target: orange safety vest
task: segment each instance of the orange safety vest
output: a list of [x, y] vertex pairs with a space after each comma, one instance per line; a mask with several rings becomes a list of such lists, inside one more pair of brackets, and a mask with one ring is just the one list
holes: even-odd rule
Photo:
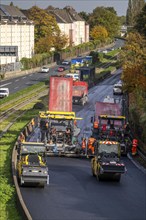
[[32, 119], [31, 122], [32, 126], [35, 124], [34, 119]]
[[74, 125], [76, 126], [77, 125], [77, 121], [75, 119], [74, 121]]
[[94, 148], [93, 144], [95, 140], [94, 138], [89, 138], [88, 143], [88, 149], [91, 150], [92, 154], [94, 154]]
[[96, 120], [94, 123], [94, 128], [98, 128], [98, 122]]

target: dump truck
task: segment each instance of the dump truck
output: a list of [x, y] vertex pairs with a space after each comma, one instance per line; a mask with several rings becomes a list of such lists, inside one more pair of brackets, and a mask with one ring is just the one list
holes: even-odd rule
[[121, 149], [123, 156], [124, 154], [126, 155], [129, 150], [129, 145], [130, 145], [129, 141], [127, 137], [125, 139], [125, 131], [126, 117], [121, 115], [121, 108], [119, 104], [117, 103], [116, 103], [96, 102], [95, 107], [95, 112], [94, 117], [91, 118], [91, 122], [93, 122], [93, 126], [92, 133], [94, 137], [98, 140], [111, 140], [120, 142]]
[[73, 84], [73, 104], [81, 104], [83, 107], [88, 101], [88, 86], [87, 82], [81, 81], [75, 81]]
[[108, 179], [113, 180], [119, 182], [121, 178], [121, 174], [123, 174], [126, 172], [126, 168], [124, 163], [121, 160], [121, 150], [120, 145], [118, 142], [110, 141], [98, 141], [97, 144], [95, 152], [95, 156], [91, 159], [91, 167], [93, 176], [97, 176], [97, 180], [103, 180]]
[[44, 136], [44, 140], [40, 139], [45, 143], [46, 143], [47, 149], [47, 155], [66, 156], [79, 156], [80, 152], [80, 146], [78, 142], [78, 136], [80, 132], [80, 128], [78, 128], [76, 124], [76, 120], [79, 120], [83, 118], [78, 118], [76, 117], [74, 112], [61, 112], [47, 111], [45, 112], [40, 112], [40, 120], [46, 120], [48, 124], [47, 130], [47, 134], [48, 135]]
[[41, 143], [29, 142], [25, 142], [20, 144], [17, 150], [18, 151], [17, 160], [17, 173], [18, 181], [20, 184], [20, 186], [27, 185], [39, 185], [43, 187], [48, 184], [49, 184], [49, 179], [48, 168], [45, 155], [46, 149], [46, 147]]

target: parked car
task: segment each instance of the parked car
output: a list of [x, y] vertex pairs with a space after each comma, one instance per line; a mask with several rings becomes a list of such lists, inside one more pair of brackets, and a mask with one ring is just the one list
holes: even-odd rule
[[49, 67], [45, 66], [43, 66], [41, 70], [42, 73], [48, 73], [49, 71]]
[[65, 71], [65, 67], [61, 66], [59, 66], [57, 70], [58, 72], [62, 72]]
[[113, 94], [116, 95], [122, 95], [123, 94], [122, 85], [123, 84], [115, 84], [113, 88]]
[[9, 89], [7, 88], [0, 88], [0, 98], [8, 97], [9, 95]]

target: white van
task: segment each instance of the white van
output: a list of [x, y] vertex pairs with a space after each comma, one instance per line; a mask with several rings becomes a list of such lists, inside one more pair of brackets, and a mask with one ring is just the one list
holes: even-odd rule
[[9, 95], [9, 89], [7, 88], [0, 88], [0, 98], [8, 97]]
[[69, 73], [65, 75], [66, 78], [71, 77], [73, 78], [73, 82], [74, 81], [80, 80], [79, 74], [75, 73]]

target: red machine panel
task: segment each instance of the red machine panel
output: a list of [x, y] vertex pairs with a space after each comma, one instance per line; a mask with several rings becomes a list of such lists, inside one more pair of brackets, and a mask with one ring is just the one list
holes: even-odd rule
[[96, 102], [95, 107], [95, 118], [98, 119], [98, 116], [101, 115], [107, 115], [120, 116], [121, 114], [121, 109], [119, 104], [115, 103], [110, 103]]
[[71, 112], [72, 110], [72, 96], [73, 80], [72, 78], [56, 77], [52, 77], [54, 76], [50, 77], [50, 83], [49, 100], [49, 111], [56, 111]]

